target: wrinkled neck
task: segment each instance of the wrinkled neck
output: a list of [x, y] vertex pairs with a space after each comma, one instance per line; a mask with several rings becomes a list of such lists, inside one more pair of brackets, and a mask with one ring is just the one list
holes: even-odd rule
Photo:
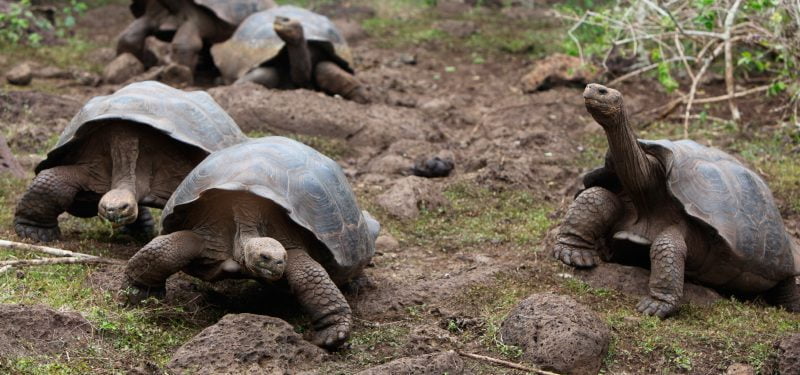
[[240, 261], [244, 261], [244, 251], [246, 242], [250, 239], [260, 237], [259, 230], [259, 225], [263, 219], [260, 214], [257, 203], [248, 199], [244, 199], [236, 202], [232, 208], [235, 234], [234, 237], [234, 259]]
[[619, 116], [612, 121], [613, 125], [604, 126], [615, 171], [626, 191], [630, 194], [634, 204], [639, 210], [648, 211], [654, 192], [652, 188], [658, 184], [658, 164], [650, 160], [640, 145], [636, 136], [630, 125], [627, 113], [624, 109], [619, 112]]
[[137, 164], [139, 157], [139, 138], [137, 133], [126, 126], [114, 128], [111, 133], [109, 151], [112, 163], [111, 180], [110, 190], [120, 189], [130, 191], [137, 199], [141, 198], [137, 193], [137, 180], [136, 176]]
[[312, 69], [310, 52], [304, 36], [298, 43], [286, 44], [290, 62], [290, 74], [293, 82], [297, 87], [306, 88], [310, 87], [311, 81], [311, 71]]

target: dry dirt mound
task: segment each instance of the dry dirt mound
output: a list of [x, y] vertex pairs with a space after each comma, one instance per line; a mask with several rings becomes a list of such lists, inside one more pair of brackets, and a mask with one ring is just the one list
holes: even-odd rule
[[266, 374], [296, 372], [314, 366], [325, 356], [325, 351], [302, 339], [287, 322], [276, 318], [251, 314], [230, 314], [225, 316], [216, 324], [205, 329], [176, 351], [167, 367], [170, 371], [180, 374]]
[[64, 353], [84, 347], [91, 337], [93, 331], [89, 322], [78, 313], [70, 312], [59, 312], [43, 306], [9, 305], [0, 305], [0, 358], [8, 358], [35, 355], [52, 355]]
[[293, 133], [343, 139], [356, 146], [384, 147], [394, 141], [402, 138], [423, 139], [438, 131], [418, 112], [407, 109], [377, 104], [367, 106], [306, 90], [270, 90], [255, 84], [249, 83], [209, 89], [209, 93], [234, 119], [244, 132], [261, 131], [282, 134]]

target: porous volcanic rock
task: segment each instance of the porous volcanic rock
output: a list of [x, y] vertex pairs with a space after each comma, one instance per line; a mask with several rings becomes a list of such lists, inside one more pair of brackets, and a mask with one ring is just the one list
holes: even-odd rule
[[547, 293], [532, 295], [518, 304], [509, 314], [503, 323], [500, 332], [502, 340], [505, 344], [518, 346], [524, 351], [523, 359], [546, 369], [562, 373], [577, 374], [597, 374], [608, 349], [610, 338], [610, 331], [606, 324], [590, 309], [569, 297]]
[[172, 372], [178, 374], [292, 374], [308, 368], [319, 362], [325, 355], [325, 351], [306, 341], [286, 322], [277, 318], [252, 314], [227, 314], [218, 323], [205, 329], [177, 350], [166, 367]]
[[402, 219], [411, 219], [415, 218], [419, 215], [421, 206], [430, 209], [445, 205], [447, 201], [436, 184], [425, 178], [414, 176], [409, 176], [397, 180], [391, 188], [376, 198], [376, 203], [386, 210], [389, 214]]
[[123, 83], [140, 74], [144, 73], [144, 66], [140, 60], [130, 53], [124, 53], [116, 58], [106, 66], [103, 72], [103, 81], [108, 84], [118, 84]]

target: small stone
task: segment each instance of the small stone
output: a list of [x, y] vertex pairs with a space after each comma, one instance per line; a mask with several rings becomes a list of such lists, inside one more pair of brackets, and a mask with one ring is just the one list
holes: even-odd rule
[[416, 65], [417, 63], [417, 59], [416, 55], [410, 54], [405, 54], [401, 55], [400, 60], [403, 64], [410, 65]]
[[160, 75], [160, 81], [167, 84], [175, 86], [191, 85], [193, 81], [193, 75], [191, 70], [189, 67], [182, 65], [173, 63], [165, 67], [165, 68]]
[[6, 74], [6, 78], [7, 82], [13, 85], [25, 86], [30, 84], [33, 78], [33, 74], [31, 66], [27, 62], [22, 64], [18, 65], [12, 69]]
[[434, 183], [427, 179], [415, 176], [409, 176], [399, 180], [387, 191], [377, 197], [377, 204], [384, 208], [393, 216], [403, 219], [411, 219], [415, 218], [419, 215], [421, 206], [432, 209], [442, 206], [446, 204], [446, 198], [442, 195], [441, 191]]
[[94, 87], [99, 85], [102, 81], [101, 77], [96, 74], [91, 73], [83, 71], [75, 73], [74, 77], [77, 82], [81, 85]]
[[375, 244], [376, 250], [388, 253], [396, 251], [399, 247], [399, 243], [392, 235], [388, 234], [383, 234], [376, 239]]
[[411, 169], [411, 174], [422, 177], [429, 178], [445, 177], [449, 176], [454, 167], [454, 163], [452, 160], [436, 156], [432, 158], [418, 161]]
[[727, 368], [724, 375], [755, 375], [755, 370], [752, 366], [745, 364], [738, 363], [732, 365]]
[[103, 82], [110, 84], [118, 84], [123, 83], [144, 72], [144, 65], [133, 55], [129, 53], [124, 53], [115, 59], [104, 69], [103, 76]]
[[37, 70], [32, 73], [35, 78], [52, 79], [69, 79], [73, 78], [73, 74], [66, 70], [56, 67], [48, 66]]

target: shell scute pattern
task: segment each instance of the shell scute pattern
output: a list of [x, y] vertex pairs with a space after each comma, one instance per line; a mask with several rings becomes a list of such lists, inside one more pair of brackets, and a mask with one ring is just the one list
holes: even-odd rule
[[185, 212], [188, 206], [196, 203], [204, 192], [214, 189], [249, 192], [272, 201], [284, 208], [293, 221], [313, 234], [333, 256], [335, 263], [328, 271], [333, 274], [350, 275], [364, 266], [374, 254], [374, 235], [370, 233], [367, 220], [359, 209], [354, 195], [340, 167], [332, 160], [303, 144], [283, 137], [265, 137], [240, 144], [212, 154], [196, 167], [182, 183], [167, 203], [163, 213], [163, 234], [183, 229]]
[[232, 25], [238, 25], [248, 16], [253, 13], [274, 7], [276, 5], [273, 0], [195, 0], [196, 4], [203, 6], [209, 9], [220, 19]]
[[36, 168], [36, 172], [58, 165], [62, 154], [88, 129], [87, 124], [100, 124], [102, 120], [125, 120], [162, 131], [176, 140], [201, 149], [207, 153], [242, 142], [247, 139], [230, 116], [205, 92], [185, 92], [154, 81], [145, 81], [128, 85], [108, 96], [99, 96], [92, 99], [76, 114], [60, 136], [56, 146], [48, 153], [48, 157]]
[[756, 174], [731, 156], [719, 150], [702, 146], [693, 141], [684, 140], [675, 142], [665, 141], [640, 141], [647, 150], [657, 156], [666, 167], [668, 178], [668, 190], [681, 203], [688, 214], [715, 229], [734, 256], [756, 273], [788, 276], [792, 274], [794, 266], [791, 241], [767, 184]]

